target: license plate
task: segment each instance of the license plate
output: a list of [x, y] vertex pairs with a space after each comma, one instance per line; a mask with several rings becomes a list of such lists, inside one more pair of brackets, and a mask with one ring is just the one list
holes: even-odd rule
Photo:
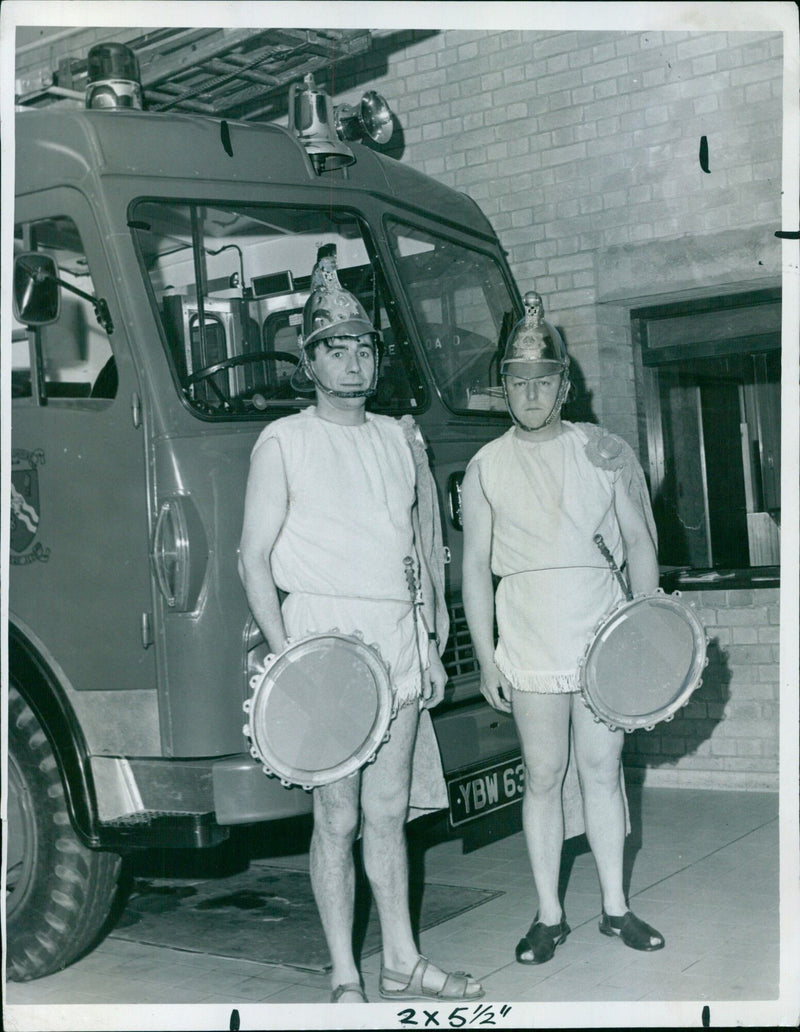
[[521, 800], [524, 788], [524, 763], [519, 755], [503, 761], [459, 775], [448, 780], [450, 826], [455, 827], [477, 819]]

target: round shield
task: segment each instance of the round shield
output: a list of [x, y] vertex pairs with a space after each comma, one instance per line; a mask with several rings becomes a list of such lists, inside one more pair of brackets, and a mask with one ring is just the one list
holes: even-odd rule
[[251, 755], [262, 763], [265, 773], [279, 777], [283, 785], [298, 785], [306, 789], [340, 780], [372, 760], [387, 734], [392, 712], [392, 697], [388, 672], [376, 647], [365, 644], [358, 634], [348, 635], [335, 631], [313, 635], [289, 644], [279, 655], [268, 657], [264, 670], [251, 678], [252, 695], [243, 706], [250, 719], [243, 729], [251, 744]]
[[629, 732], [642, 728], [650, 731], [658, 722], [670, 720], [678, 709], [687, 703], [692, 693], [701, 683], [701, 673], [707, 663], [705, 629], [692, 608], [681, 600], [677, 592], [668, 596], [659, 589], [655, 593], [644, 595], [623, 603], [601, 622], [588, 645], [580, 666], [580, 681], [583, 698], [596, 717], [613, 729], [621, 728]]

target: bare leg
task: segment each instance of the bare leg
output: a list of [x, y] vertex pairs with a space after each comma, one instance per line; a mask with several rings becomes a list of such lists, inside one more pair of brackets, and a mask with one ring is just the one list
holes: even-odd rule
[[[411, 763], [419, 716], [417, 704], [401, 707], [392, 724], [390, 740], [382, 746], [373, 764], [364, 769], [361, 796], [363, 819], [363, 853], [365, 866], [380, 919], [385, 968], [409, 977], [419, 961], [419, 953], [414, 940], [409, 910], [408, 859], [405, 831], [410, 785]], [[424, 984], [435, 991], [444, 985], [448, 975], [430, 963], [425, 971]], [[401, 988], [404, 983], [384, 976], [382, 985], [389, 990]], [[472, 993], [479, 988], [477, 982], [469, 981], [466, 992]]]
[[586, 834], [594, 856], [601, 888], [603, 907], [606, 913], [612, 916], [621, 916], [627, 909], [623, 886], [623, 857], [625, 837], [625, 813], [620, 781], [620, 759], [624, 737], [622, 730], [610, 731], [606, 725], [597, 722], [578, 696], [573, 696], [572, 714], [576, 756], [583, 794]]
[[[313, 793], [314, 825], [310, 849], [310, 871], [312, 887], [332, 960], [332, 986], [359, 982], [360, 976], [354, 960], [352, 945], [355, 887], [355, 876], [353, 846], [358, 826], [360, 775], [355, 775], [342, 781], [316, 788]], [[359, 997], [349, 992], [340, 997], [342, 1003], [361, 1002]]]
[[363, 770], [361, 801], [364, 821], [362, 846], [364, 863], [381, 923], [384, 959], [387, 967], [401, 971], [411, 970], [419, 955], [414, 942], [410, 921], [407, 846], [405, 836], [405, 825], [409, 797], [411, 760], [418, 725], [418, 708], [413, 704], [401, 708], [391, 725], [389, 740], [381, 748], [374, 763]]
[[558, 894], [558, 884], [564, 832], [562, 797], [562, 787], [568, 759], [570, 696], [565, 694], [546, 694], [514, 691], [512, 698], [513, 713], [521, 742], [526, 771], [525, 793], [523, 800], [523, 826], [539, 902], [539, 920], [547, 925], [556, 925], [561, 921], [562, 912]]

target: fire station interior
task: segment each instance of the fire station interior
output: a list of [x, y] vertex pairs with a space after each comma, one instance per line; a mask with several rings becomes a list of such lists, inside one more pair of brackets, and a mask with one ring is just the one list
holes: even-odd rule
[[[716, 776], [683, 787], [669, 757], [659, 757], [664, 777], [652, 783], [637, 775], [628, 786], [632, 825], [625, 856], [626, 888], [633, 908], [666, 933], [665, 951], [637, 953], [598, 935], [598, 895], [595, 865], [584, 836], [566, 843], [561, 875], [572, 933], [552, 962], [537, 968], [514, 963], [514, 945], [533, 917], [537, 905], [517, 802], [457, 836], [440, 814], [409, 825], [413, 908], [421, 952], [446, 969], [471, 971], [486, 986], [485, 1011], [462, 1012], [474, 1023], [613, 1023], [613, 1005], [641, 1005], [636, 1024], [671, 1022], [671, 1002], [691, 1000], [691, 1014], [675, 1011], [674, 1024], [701, 1023], [704, 1006], [714, 1021], [715, 1001], [775, 1001], [784, 990], [778, 886], [782, 873], [777, 785], [727, 789]], [[383, 367], [373, 409], [393, 416], [425, 406], [427, 386], [368, 233], [358, 219], [318, 210], [145, 199], [134, 203], [128, 221], [176, 391], [191, 411], [206, 420], [254, 420], [266, 411], [295, 411], [313, 402], [313, 389], [302, 373], [300, 325], [320, 237], [336, 243], [341, 283], [357, 296], [382, 336]], [[748, 619], [718, 615], [751, 603], [760, 588], [773, 592], [763, 612], [777, 610], [781, 522], [781, 290], [766, 288], [727, 308], [724, 328], [715, 319], [720, 300], [656, 303], [649, 297], [629, 305], [646, 470], [659, 526], [662, 567], [727, 629]], [[273, 837], [257, 829], [237, 829], [227, 843], [194, 857], [166, 849], [142, 851], [130, 873], [133, 891], [109, 933], [84, 957], [58, 973], [28, 982], [6, 981], [4, 1004], [20, 1028], [63, 1027], [51, 1016], [69, 1006], [87, 1008], [89, 1028], [93, 1006], [134, 1005], [220, 1008], [219, 1015], [246, 1014], [252, 1028], [273, 1006], [329, 1003], [330, 987], [321, 934], [308, 889], [310, 824], [298, 820]], [[344, 80], [371, 58], [376, 79], [434, 31], [162, 28], [128, 30], [124, 43], [135, 53], [148, 110], [286, 123], [291, 84], [335, 66]], [[498, 361], [485, 361], [487, 341], [504, 311], [469, 310], [474, 291], [499, 299], [490, 268], [467, 268], [445, 242], [397, 226], [389, 231], [398, 269], [421, 288], [419, 319], [437, 388], [453, 412], [503, 412]], [[54, 256], [62, 279], [83, 293], [62, 290], [60, 321], [36, 330], [44, 356], [44, 396], [86, 407], [110, 405], [119, 390], [111, 341], [96, 319], [96, 292], [77, 228], [66, 216], [20, 227], [13, 243], [17, 253], [43, 249]], [[17, 35], [18, 61], [39, 49], [42, 67], [16, 80], [17, 112], [83, 102], [90, 69], [70, 47], [80, 30], [54, 28], [48, 35], [32, 28]], [[366, 996], [376, 1002], [381, 959], [374, 914], [359, 882], [358, 915]], [[31, 330], [15, 322], [11, 344], [11, 398], [28, 399], [37, 388], [28, 355]], [[448, 309], [458, 311], [463, 345], [458, 362], [435, 346]], [[407, 1024], [423, 1024], [423, 1006], [445, 1025], [453, 1004], [408, 1003]], [[183, 918], [192, 901], [203, 900], [202, 938], [193, 940]], [[395, 135], [383, 151], [403, 160], [402, 125], [394, 115]], [[731, 675], [719, 648], [711, 665], [726, 689]], [[537, 1005], [580, 1006], [567, 1020]], [[731, 353], [733, 340], [757, 341], [752, 350]], [[722, 582], [713, 579], [716, 567], [739, 572]], [[644, 745], [631, 764], [639, 769], [649, 760]]]

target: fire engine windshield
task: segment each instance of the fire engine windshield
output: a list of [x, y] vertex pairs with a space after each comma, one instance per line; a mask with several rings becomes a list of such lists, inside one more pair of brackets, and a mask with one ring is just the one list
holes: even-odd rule
[[506, 412], [499, 373], [500, 362], [509, 330], [519, 316], [500, 266], [491, 256], [442, 236], [389, 219], [387, 228], [394, 259], [413, 312], [420, 338], [442, 400], [454, 413]]
[[177, 388], [190, 408], [203, 419], [259, 419], [272, 410], [301, 407], [314, 401], [306, 379], [300, 373], [302, 308], [309, 294], [310, 277], [321, 245], [336, 245], [340, 281], [360, 300], [383, 339], [383, 360], [377, 393], [370, 407], [392, 414], [417, 411], [425, 401], [423, 381], [395, 304], [391, 303], [385, 280], [366, 226], [355, 213], [345, 210], [153, 200], [141, 200], [133, 205], [129, 221], [162, 331], [162, 336]]

